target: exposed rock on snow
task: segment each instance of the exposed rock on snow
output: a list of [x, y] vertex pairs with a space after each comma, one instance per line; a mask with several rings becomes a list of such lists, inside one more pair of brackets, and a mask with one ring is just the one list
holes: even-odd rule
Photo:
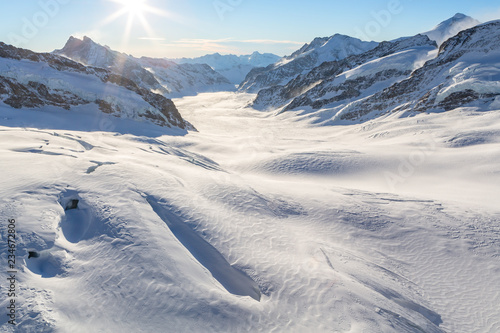
[[300, 49], [289, 56], [276, 63], [263, 68], [256, 68], [249, 73], [240, 87], [240, 91], [253, 92], [257, 92], [261, 89], [272, 86], [285, 84], [296, 77], [298, 75], [308, 71], [326, 61], [341, 60], [351, 55], [363, 53], [376, 47], [379, 44], [375, 42], [364, 42], [358, 39], [343, 35], [337, 34], [330, 37], [320, 38], [316, 38], [310, 43], [305, 45]]
[[114, 73], [127, 78], [133, 81], [142, 88], [162, 94], [169, 94], [173, 96], [189, 95], [201, 92], [226, 90], [234, 88], [226, 78], [205, 65], [198, 65], [180, 64], [162, 59], [143, 58], [138, 59], [126, 54], [115, 51], [106, 46], [101, 45], [86, 37], [81, 40], [74, 37], [70, 37], [63, 49], [52, 52], [64, 56], [83, 64], [107, 69]]
[[47, 54], [37, 53], [0, 43], [0, 99], [6, 104], [15, 108], [39, 108], [45, 106], [54, 106], [69, 110], [77, 105], [96, 104], [102, 112], [121, 117], [135, 119], [146, 119], [161, 126], [176, 127], [183, 129], [194, 129], [190, 124], [183, 120], [176, 107], [170, 99], [139, 86], [130, 79], [117, 75], [105, 69], [85, 66], [64, 57], [53, 54]]
[[[299, 75], [284, 86], [274, 86], [260, 91], [257, 96], [254, 105], [258, 107], [279, 107], [289, 102], [289, 100], [298, 97], [286, 107], [289, 109], [314, 104], [313, 108], [318, 108], [323, 105], [338, 101], [348, 100], [361, 96], [363, 91], [369, 89], [376, 83], [385, 81], [386, 86], [401, 78], [406, 77], [415, 69], [416, 63], [421, 61], [430, 50], [437, 48], [436, 44], [423, 35], [419, 35], [409, 38], [405, 38], [392, 42], [383, 42], [373, 49], [358, 55], [352, 55], [342, 60], [325, 62], [303, 75]], [[333, 93], [333, 97], [324, 97]]]

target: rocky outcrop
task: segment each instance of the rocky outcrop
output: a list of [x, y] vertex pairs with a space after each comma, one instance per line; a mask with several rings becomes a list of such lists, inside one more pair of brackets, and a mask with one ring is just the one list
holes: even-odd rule
[[335, 36], [314, 39], [310, 44], [305, 44], [302, 48], [295, 52], [290, 56], [284, 58], [280, 61], [265, 68], [260, 68], [252, 70], [247, 76], [240, 86], [240, 91], [253, 92], [257, 92], [262, 89], [278, 85], [284, 85], [299, 75], [312, 69], [327, 61], [331, 61], [340, 60], [355, 54], [360, 54], [376, 47], [379, 43], [371, 42], [364, 42], [358, 39], [343, 35], [337, 34]]
[[441, 45], [438, 56], [434, 59], [426, 62], [424, 66], [414, 71], [410, 77], [387, 88], [362, 101], [352, 104], [340, 113], [340, 119], [358, 119], [371, 112], [388, 112], [398, 110], [416, 111], [420, 112], [435, 109], [449, 110], [481, 100], [485, 103], [493, 101], [495, 97], [500, 95], [500, 84], [495, 78], [500, 77], [500, 72], [498, 68], [500, 56], [500, 21], [494, 21], [461, 32]]
[[146, 119], [161, 126], [176, 127], [183, 129], [194, 130], [193, 126], [184, 120], [171, 100], [140, 86], [130, 79], [116, 74], [106, 69], [86, 66], [61, 56], [47, 53], [37, 53], [27, 50], [14, 47], [0, 42], [0, 101], [14, 108], [39, 108], [45, 106], [54, 106], [69, 110], [75, 106], [94, 103], [102, 112], [116, 116], [137, 119]]
[[[412, 37], [390, 42], [383, 42], [373, 49], [358, 55], [353, 55], [341, 60], [326, 62], [314, 68], [306, 74], [298, 76], [283, 86], [274, 86], [260, 91], [254, 102], [255, 107], [280, 107], [292, 101], [285, 109], [289, 110], [303, 106], [311, 106], [316, 109], [332, 102], [355, 98], [361, 95], [361, 91], [369, 88], [376, 83], [384, 81], [390, 83], [392, 79], [401, 79], [409, 76], [412, 70], [400, 66], [392, 59], [375, 65], [375, 69], [366, 70], [352, 79], [337, 76], [345, 72], [375, 60], [384, 58], [406, 50], [414, 50], [413, 53], [425, 53], [437, 47], [436, 43], [432, 41], [427, 37], [422, 35]], [[328, 94], [336, 96], [324, 98]], [[413, 69], [412, 63], [409, 68]], [[394, 65], [389, 64], [391, 61]]]
[[157, 93], [174, 97], [196, 94], [200, 92], [225, 90], [235, 88], [229, 81], [206, 64], [178, 64], [172, 61], [145, 57], [139, 59], [129, 55], [115, 51], [106, 46], [101, 45], [86, 36], [82, 40], [71, 36], [62, 50], [55, 50], [53, 54], [61, 55], [88, 66], [103, 68], [132, 81], [140, 87]]

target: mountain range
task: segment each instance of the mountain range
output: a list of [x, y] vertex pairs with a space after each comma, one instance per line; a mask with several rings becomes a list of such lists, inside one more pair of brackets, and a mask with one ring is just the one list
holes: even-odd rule
[[[412, 111], [449, 110], [472, 103], [481, 104], [485, 107], [495, 102], [498, 91], [496, 80], [498, 71], [494, 65], [499, 45], [498, 40], [499, 33], [498, 22], [492, 22], [482, 25], [477, 21], [462, 14], [457, 14], [452, 18], [441, 23], [434, 30], [411, 37], [400, 38], [393, 41], [383, 42], [368, 51], [331, 61], [326, 61], [308, 71], [293, 71], [295, 78], [288, 80], [290, 75], [280, 77], [287, 83], [280, 85], [270, 85], [259, 90], [253, 104], [255, 108], [276, 110], [280, 112], [295, 110], [309, 114], [314, 121], [325, 124], [354, 120], [361, 121], [394, 111]], [[275, 72], [264, 71], [261, 75], [276, 79]], [[469, 27], [455, 35], [462, 27]], [[250, 74], [247, 82], [254, 82]], [[269, 81], [261, 78], [260, 82]]]
[[278, 56], [270, 53], [263, 53], [255, 52], [249, 55], [222, 55], [218, 53], [211, 54], [196, 58], [188, 58], [172, 59], [172, 61], [182, 64], [188, 63], [189, 64], [208, 64], [213, 69], [228, 79], [232, 83], [237, 85], [241, 83], [252, 69], [259, 67], [264, 67], [273, 64], [282, 58]]
[[229, 90], [233, 88], [229, 81], [206, 64], [180, 64], [164, 59], [155, 59], [144, 57], [139, 59], [129, 55], [112, 50], [106, 46], [102, 46], [86, 36], [81, 39], [70, 37], [65, 46], [61, 49], [52, 53], [64, 56], [88, 66], [100, 67], [108, 69], [114, 73], [121, 75], [135, 82], [142, 87], [171, 97], [211, 91]]
[[[49, 54], [39, 54], [2, 44], [0, 71], [4, 103], [16, 107], [34, 107], [44, 105], [61, 106], [66, 109], [79, 105], [93, 103], [105, 112], [131, 118], [147, 118], [159, 124], [189, 128], [168, 98], [196, 95], [201, 92], [233, 91], [236, 83], [248, 71], [244, 81], [239, 85], [239, 92], [257, 93], [252, 106], [261, 110], [274, 110], [278, 113], [295, 110], [310, 114], [316, 122], [325, 123], [366, 119], [367, 114], [380, 114], [397, 110], [425, 111], [431, 109], [449, 109], [477, 101], [492, 102], [497, 94], [495, 67], [490, 64], [494, 59], [498, 33], [496, 21], [481, 26], [477, 20], [462, 14], [457, 14], [429, 31], [417, 35], [384, 42], [368, 42], [340, 34], [315, 39], [290, 55], [279, 59], [276, 55], [255, 53], [244, 56], [214, 54], [192, 59], [136, 58], [101, 45], [85, 36], [82, 40], [71, 36], [64, 47]], [[125, 103], [119, 92], [109, 88], [110, 82], [141, 97], [142, 109], [131, 103]], [[94, 81], [84, 84], [71, 76], [75, 71]], [[470, 37], [458, 44], [463, 36]]]

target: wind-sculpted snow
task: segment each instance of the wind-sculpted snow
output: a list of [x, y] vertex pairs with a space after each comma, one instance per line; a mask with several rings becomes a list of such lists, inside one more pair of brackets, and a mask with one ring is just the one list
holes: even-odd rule
[[[284, 113], [275, 117], [263, 117], [261, 112], [245, 106], [255, 96], [220, 92], [175, 100], [180, 110], [201, 130], [185, 136], [158, 135], [156, 126], [145, 123], [141, 131], [129, 133], [84, 131], [52, 121], [49, 111], [38, 111], [47, 116], [38, 118], [29, 110], [0, 107], [0, 146], [3, 176], [0, 192], [0, 218], [16, 218], [18, 239], [19, 331], [76, 332], [113, 331], [134, 332], [169, 331], [218, 332], [265, 331], [288, 332], [330, 331], [494, 333], [500, 329], [498, 306], [500, 285], [498, 207], [498, 112], [463, 109], [399, 119], [380, 118], [369, 123], [317, 128]], [[31, 127], [20, 128], [15, 125], [32, 114]], [[0, 319], [0, 329], [9, 332], [5, 317]], [[3, 240], [7, 231], [4, 224], [0, 226], [0, 235]], [[127, 119], [112, 120], [117, 129]], [[35, 129], [37, 121], [44, 129]]]
[[480, 22], [473, 18], [460, 13], [458, 13], [451, 18], [443, 22], [438, 25], [433, 29], [423, 34], [428, 36], [431, 40], [435, 40], [439, 47], [447, 40], [462, 31], [473, 27], [480, 24]]
[[163, 206], [155, 197], [146, 197], [147, 201], [155, 212], [167, 225], [174, 235], [199, 262], [203, 266], [208, 269], [215, 279], [229, 292], [236, 295], [249, 296], [258, 301], [262, 298], [258, 285], [249, 277], [242, 272], [232, 267], [218, 251], [189, 228], [186, 224], [170, 211], [171, 208]]

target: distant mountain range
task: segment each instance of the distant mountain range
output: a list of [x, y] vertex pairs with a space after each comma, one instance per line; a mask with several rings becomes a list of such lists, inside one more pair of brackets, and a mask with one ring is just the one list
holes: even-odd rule
[[255, 52], [250, 55], [222, 55], [218, 53], [211, 54], [196, 58], [190, 58], [170, 59], [173, 61], [180, 64], [207, 64], [216, 71], [228, 79], [232, 84], [240, 84], [251, 70], [257, 67], [265, 67], [278, 61], [282, 58], [278, 56], [270, 53], [263, 53]]
[[80, 39], [71, 36], [63, 48], [52, 53], [64, 56], [86, 65], [108, 69], [114, 73], [121, 75], [135, 82], [142, 87], [172, 97], [177, 97], [187, 95], [194, 95], [201, 92], [217, 91], [234, 89], [233, 85], [224, 77], [205, 64], [180, 64], [164, 59], [155, 59], [143, 57], [139, 59], [110, 49], [109, 47], [100, 45], [87, 37]]
[[457, 14], [429, 31], [413, 36], [379, 43], [365, 41], [339, 34], [323, 38], [316, 38], [289, 56], [283, 58], [270, 54], [255, 53], [245, 56], [213, 54], [193, 59], [172, 59], [138, 58], [112, 50], [85, 37], [80, 39], [71, 36], [63, 48], [50, 53], [37, 53], [0, 43], [0, 101], [14, 108], [31, 108], [49, 106], [71, 109], [83, 105], [93, 105], [103, 112], [137, 120], [147, 120], [160, 125], [190, 129], [194, 128], [183, 119], [169, 97], [180, 97], [205, 92], [234, 91], [238, 81], [244, 76], [238, 91], [257, 93], [252, 105], [258, 109], [279, 112], [298, 110], [325, 124], [349, 121], [360, 121], [392, 111], [410, 111], [447, 110], [461, 106], [480, 104], [484, 107], [500, 104], [500, 69], [500, 21], [483, 24], [463, 14]]

